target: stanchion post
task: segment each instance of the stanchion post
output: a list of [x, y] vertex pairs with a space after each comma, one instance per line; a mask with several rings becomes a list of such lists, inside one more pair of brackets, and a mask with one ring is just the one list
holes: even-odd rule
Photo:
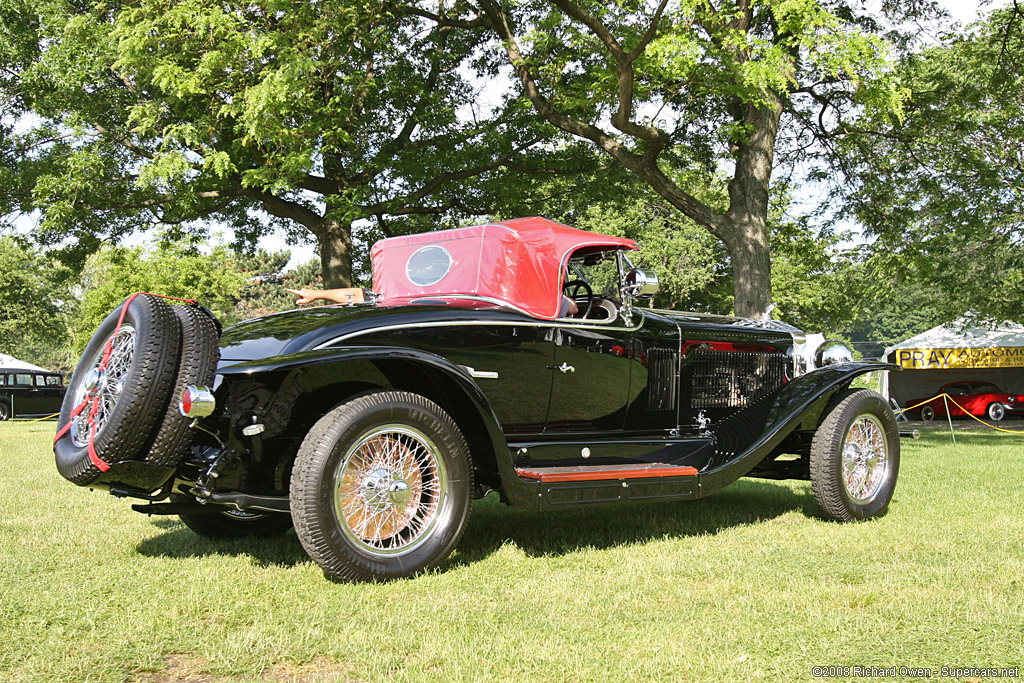
[[943, 399], [947, 416], [947, 420], [949, 425], [951, 436], [952, 441], [954, 445], [956, 444], [955, 435], [952, 424], [951, 413], [949, 409], [948, 397], [947, 394], [943, 393]]

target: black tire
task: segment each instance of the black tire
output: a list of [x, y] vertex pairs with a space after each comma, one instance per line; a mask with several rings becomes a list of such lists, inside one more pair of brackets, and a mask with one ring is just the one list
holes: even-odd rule
[[12, 418], [11, 408], [9, 404], [5, 401], [0, 401], [0, 422], [6, 421]]
[[166, 467], [174, 467], [181, 463], [194, 437], [194, 432], [190, 427], [193, 420], [182, 415], [177, 407], [183, 388], [188, 385], [209, 386], [213, 381], [219, 356], [217, 323], [210, 316], [197, 307], [189, 305], [176, 305], [170, 307], [178, 320], [181, 337], [179, 360], [176, 375], [161, 423], [148, 447], [147, 462]]
[[[170, 306], [159, 298], [143, 294], [132, 299], [126, 310], [122, 327], [118, 331], [118, 322], [123, 304], [107, 315], [90, 340], [68, 386], [58, 420], [58, 434], [71, 422], [71, 413], [88, 394], [87, 377], [100, 363], [106, 343], [117, 333], [117, 351], [97, 384], [99, 393], [105, 397], [104, 410], [96, 419], [95, 453], [102, 462], [109, 465], [128, 460], [147, 460], [142, 452], [160, 424], [166, 411], [178, 364], [180, 341], [179, 323]], [[63, 477], [79, 485], [85, 485], [97, 479], [104, 471], [89, 457], [88, 448], [90, 418], [86, 409], [75, 420], [73, 425], [54, 445], [57, 468]]]
[[215, 539], [225, 539], [249, 537], [270, 537], [280, 535], [292, 528], [292, 521], [288, 514], [267, 512], [269, 513], [230, 510], [216, 513], [193, 515], [179, 515], [181, 521], [194, 532], [205, 537]]
[[827, 408], [812, 441], [810, 456], [810, 471], [813, 494], [824, 514], [830, 519], [843, 522], [882, 516], [887, 510], [895, 488], [899, 466], [900, 447], [898, 431], [892, 411], [882, 396], [867, 389], [852, 389], [840, 393]]
[[[341, 580], [388, 580], [408, 576], [435, 566], [450, 554], [464, 531], [470, 510], [473, 475], [467, 444], [454, 421], [439, 406], [421, 396], [405, 392], [389, 391], [362, 395], [332, 410], [314, 425], [299, 448], [291, 478], [290, 497], [292, 517], [297, 535], [308, 554], [329, 577]], [[378, 524], [372, 535], [367, 526], [372, 519]]]
[[998, 422], [1003, 420], [1005, 416], [1005, 409], [1003, 405], [997, 402], [993, 402], [987, 406], [986, 414], [991, 422]]
[[927, 405], [921, 408], [921, 417], [922, 421], [929, 422], [935, 420], [935, 412], [933, 407]]

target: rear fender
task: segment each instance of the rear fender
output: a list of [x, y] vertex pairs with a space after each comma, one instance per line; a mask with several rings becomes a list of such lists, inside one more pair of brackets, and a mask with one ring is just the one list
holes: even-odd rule
[[[231, 416], [237, 425], [252, 424], [254, 418], [264, 423], [263, 440], [287, 436], [302, 437], [317, 420], [339, 404], [368, 391], [393, 389], [413, 392], [432, 400], [448, 412], [464, 434], [476, 465], [484, 474], [479, 480], [496, 486], [499, 472], [505, 480], [504, 468], [514, 476], [510, 461], [497, 455], [509, 452], [499, 423], [485, 395], [464, 369], [439, 356], [420, 350], [401, 347], [368, 347], [362, 346], [316, 350], [229, 365], [223, 363], [217, 373], [223, 378], [217, 390], [219, 402], [223, 400], [232, 405]], [[493, 474], [489, 483], [487, 473]]]

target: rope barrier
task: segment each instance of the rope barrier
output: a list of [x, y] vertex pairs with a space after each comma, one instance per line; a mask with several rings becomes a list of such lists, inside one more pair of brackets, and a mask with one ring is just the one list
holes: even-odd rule
[[[937, 398], [943, 398], [947, 400], [966, 414], [973, 419], [990, 428], [1001, 432], [1015, 434], [1024, 434], [1024, 430], [1013, 430], [997, 427], [989, 423], [970, 413], [967, 409], [962, 406], [951, 396], [946, 393], [943, 393], [936, 396], [916, 404], [894, 412], [897, 413], [904, 413], [922, 406], [932, 401]], [[950, 413], [947, 410], [947, 415]]]

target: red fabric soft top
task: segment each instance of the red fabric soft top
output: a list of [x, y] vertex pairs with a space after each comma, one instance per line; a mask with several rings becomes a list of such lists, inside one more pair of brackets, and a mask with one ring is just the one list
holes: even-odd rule
[[512, 305], [537, 318], [553, 319], [558, 316], [565, 265], [570, 255], [580, 250], [637, 249], [634, 240], [583, 231], [540, 217], [507, 220], [483, 225], [390, 238], [377, 242], [372, 248], [373, 290], [381, 296], [383, 305], [399, 305], [418, 298], [443, 298], [458, 306], [460, 297], [476, 297], [465, 302], [468, 306], [481, 299]]

